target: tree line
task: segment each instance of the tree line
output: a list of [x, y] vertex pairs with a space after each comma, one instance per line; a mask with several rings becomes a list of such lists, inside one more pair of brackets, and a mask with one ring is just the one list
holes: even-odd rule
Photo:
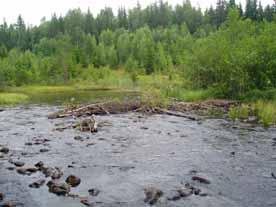
[[189, 0], [173, 7], [166, 2], [161, 0], [143, 9], [138, 2], [136, 7], [127, 11], [125, 8], [120, 8], [115, 16], [111, 8], [104, 8], [95, 18], [90, 11], [83, 12], [79, 9], [70, 10], [64, 17], [53, 15], [50, 21], [43, 20], [39, 26], [28, 27], [21, 16], [18, 17], [17, 23], [8, 25], [5, 21], [0, 27], [0, 85], [18, 85], [36, 83], [51, 84], [65, 82], [81, 77], [86, 77], [90, 70], [107, 66], [114, 69], [119, 68], [124, 68], [131, 73], [143, 73], [150, 74], [156, 72], [168, 74], [180, 72], [184, 79], [192, 79], [192, 86], [201, 88], [216, 87], [222, 89], [222, 93], [227, 96], [241, 94], [253, 88], [275, 87], [276, 79], [275, 54], [275, 40], [276, 4], [263, 6], [256, 0], [246, 0], [245, 10], [233, 0], [218, 0], [216, 7], [211, 7], [205, 11], [192, 6]]

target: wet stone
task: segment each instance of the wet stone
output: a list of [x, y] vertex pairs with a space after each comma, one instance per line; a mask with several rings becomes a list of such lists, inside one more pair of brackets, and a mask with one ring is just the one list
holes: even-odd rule
[[180, 194], [178, 191], [174, 190], [175, 191], [171, 191], [168, 196], [167, 199], [170, 201], [176, 201], [181, 199], [181, 195]]
[[43, 166], [44, 168], [44, 163], [41, 161], [39, 161], [39, 162], [35, 164], [35, 167], [39, 169], [40, 170], [42, 170]]
[[39, 188], [44, 185], [46, 181], [44, 180], [40, 180], [36, 181], [29, 185], [30, 188]]
[[72, 187], [76, 187], [81, 183], [81, 179], [78, 177], [74, 175], [71, 175], [67, 177], [66, 182], [68, 184], [72, 186]]
[[0, 207], [16, 207], [16, 204], [15, 204], [11, 202], [7, 202], [5, 203]]
[[85, 139], [83, 137], [79, 136], [75, 136], [74, 138], [75, 140], [83, 142]]
[[48, 149], [40, 149], [40, 153], [43, 153], [51, 151]]
[[201, 183], [208, 184], [212, 183], [207, 179], [202, 177], [197, 176], [193, 176], [192, 179], [193, 181], [197, 181]]
[[25, 145], [28, 146], [32, 146], [34, 144], [30, 142], [26, 142]]
[[93, 188], [88, 190], [90, 196], [91, 196], [95, 197], [99, 195], [100, 192], [101, 191], [95, 188]]
[[66, 196], [70, 191], [70, 185], [69, 185], [66, 183], [57, 183], [53, 181], [49, 181], [47, 184], [48, 188], [49, 188], [49, 192], [53, 193], [59, 196]]
[[7, 167], [6, 169], [10, 171], [16, 170], [15, 169], [15, 167]]
[[1, 202], [4, 198], [4, 194], [0, 192], [0, 200]]
[[145, 188], [144, 191], [145, 197], [144, 202], [150, 204], [150, 205], [154, 205], [163, 195], [163, 192], [160, 190], [154, 187], [147, 187], [149, 188]]
[[177, 191], [181, 197], [187, 197], [191, 195], [192, 195], [193, 191], [192, 189], [186, 188], [181, 188], [177, 190]]
[[15, 161], [11, 163], [13, 164], [17, 167], [22, 167], [26, 164], [24, 162], [20, 161]]
[[63, 173], [60, 168], [56, 167], [54, 168], [50, 167], [46, 168], [48, 167], [43, 167], [42, 169], [42, 173], [46, 176], [44, 177], [51, 177], [53, 179], [60, 179], [63, 175]]
[[31, 173], [27, 171], [27, 170], [23, 168], [19, 168], [18, 170], [17, 168], [17, 173], [23, 175], [31, 175]]
[[5, 147], [1, 147], [3, 148], [0, 148], [0, 152], [6, 154], [10, 153], [9, 152], [9, 148]]
[[87, 199], [81, 199], [80, 202], [84, 205], [89, 207], [93, 207], [94, 206], [92, 202], [91, 204]]
[[39, 170], [37, 168], [31, 167], [25, 167], [27, 168], [20, 167], [22, 168], [17, 168], [17, 173], [18, 173], [22, 175], [30, 175], [37, 172]]

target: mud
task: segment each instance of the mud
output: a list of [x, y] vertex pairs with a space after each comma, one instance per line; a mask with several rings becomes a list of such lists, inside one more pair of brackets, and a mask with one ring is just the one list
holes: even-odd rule
[[[273, 177], [276, 173], [276, 129], [252, 128], [246, 125], [235, 125], [231, 122], [221, 119], [206, 119], [199, 122], [179, 117], [164, 115], [157, 115], [147, 116], [136, 113], [96, 116], [96, 120], [111, 123], [102, 127], [94, 134], [73, 129], [57, 131], [56, 126], [66, 126], [79, 120], [69, 117], [64, 119], [48, 120], [47, 115], [62, 108], [30, 106], [26, 108], [21, 107], [6, 109], [0, 113], [0, 148], [6, 147], [10, 151], [6, 154], [2, 153], [0, 157], [0, 193], [5, 197], [0, 203], [13, 202], [16, 206], [35, 207], [74, 207], [83, 206], [87, 204], [102, 207], [137, 207], [146, 206], [144, 189], [153, 188], [162, 191], [162, 195], [154, 205], [168, 207], [186, 206], [193, 207], [201, 206], [228, 207], [239, 206], [262, 207], [276, 206], [276, 181]], [[71, 193], [79, 196], [65, 197], [50, 193], [46, 184], [37, 188], [28, 187], [33, 183], [43, 180], [47, 183], [51, 178], [45, 178], [44, 174], [38, 171], [29, 175], [18, 174], [13, 163], [25, 163], [24, 168], [32, 167], [41, 160], [47, 166], [60, 168], [63, 174], [58, 183], [64, 183], [68, 176], [75, 175], [81, 179], [81, 183], [76, 187], [71, 189]], [[175, 192], [179, 192], [179, 188], [183, 193], [177, 197], [173, 196]], [[208, 180], [208, 182], [201, 182], [194, 177]], [[187, 189], [194, 189], [195, 193], [191, 194]], [[82, 142], [74, 137], [81, 137]]]

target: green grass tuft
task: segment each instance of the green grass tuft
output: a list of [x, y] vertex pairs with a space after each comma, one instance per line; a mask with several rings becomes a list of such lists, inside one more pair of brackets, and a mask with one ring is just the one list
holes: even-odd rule
[[13, 105], [17, 104], [26, 103], [28, 101], [29, 97], [27, 95], [16, 93], [0, 93], [0, 105]]

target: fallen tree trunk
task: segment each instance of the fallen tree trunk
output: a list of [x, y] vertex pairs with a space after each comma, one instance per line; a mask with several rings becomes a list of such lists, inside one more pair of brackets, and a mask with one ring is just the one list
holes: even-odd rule
[[179, 117], [186, 118], [190, 120], [196, 121], [200, 120], [199, 118], [191, 115], [185, 114], [181, 112], [177, 112], [164, 109], [160, 108], [156, 108], [156, 110], [160, 112], [161, 114], [165, 114], [167, 115]]

